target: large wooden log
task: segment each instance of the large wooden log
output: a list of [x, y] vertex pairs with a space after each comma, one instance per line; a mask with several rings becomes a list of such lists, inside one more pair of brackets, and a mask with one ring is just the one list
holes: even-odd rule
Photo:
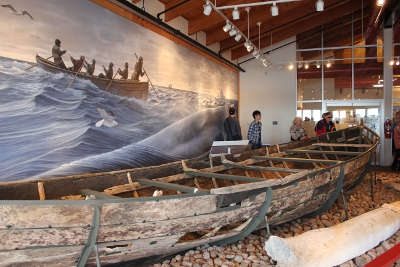
[[394, 234], [400, 227], [400, 201], [390, 204], [385, 204], [380, 208], [364, 214], [345, 222], [329, 228], [318, 229], [307, 232], [301, 235], [290, 238], [280, 238], [276, 236], [271, 236], [266, 243], [265, 249], [270, 257], [277, 262], [276, 267], [290, 266], [293, 267], [335, 266], [354, 258], [366, 252]]

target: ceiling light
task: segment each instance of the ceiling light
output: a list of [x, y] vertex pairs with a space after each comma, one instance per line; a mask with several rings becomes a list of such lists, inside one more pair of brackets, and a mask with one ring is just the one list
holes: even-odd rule
[[377, 0], [376, 5], [379, 6], [383, 6], [385, 1], [383, 0]]
[[242, 35], [238, 32], [235, 37], [235, 40], [238, 41], [241, 39]]
[[260, 58], [260, 61], [264, 62], [263, 63], [268, 60], [267, 59], [267, 58], [263, 56], [263, 57]]
[[289, 65], [289, 68], [291, 71], [294, 67], [292, 63]]
[[208, 3], [210, 2], [206, 2], [206, 5], [203, 5], [204, 10], [203, 13], [207, 16], [209, 16], [212, 10], [212, 8], [210, 4]]
[[316, 67], [319, 68], [320, 68], [320, 66], [319, 62], [317, 62]]
[[279, 69], [283, 69], [281, 68], [283, 67], [281, 63], [278, 68]]
[[332, 64], [328, 61], [326, 65], [326, 66], [328, 69], [331, 65]]
[[226, 24], [223, 28], [224, 31], [226, 32], [230, 30], [231, 28], [231, 26], [228, 20], [227, 19]]
[[397, 58], [396, 65], [399, 66], [400, 64], [399, 58]]
[[258, 50], [254, 49], [253, 53], [252, 53], [254, 57], [255, 55], [255, 58], [259, 59], [261, 55], [261, 54]]
[[303, 67], [302, 62], [299, 62], [297, 67], [299, 68], [299, 69]]
[[323, 0], [318, 0], [315, 5], [316, 7], [316, 11], [323, 11], [324, 9], [324, 4]]
[[229, 32], [229, 35], [232, 36], [236, 35], [237, 32], [233, 26], [232, 28]]
[[250, 52], [253, 48], [251, 44], [250, 43], [247, 47], [247, 51]]
[[266, 62], [263, 62], [263, 64], [265, 67], [269, 67], [268, 61], [264, 61]]
[[233, 21], [234, 20], [238, 20], [240, 16], [240, 14], [236, 6], [232, 12]]
[[374, 84], [373, 87], [383, 87], [385, 85], [381, 84]]
[[309, 64], [307, 63], [306, 62], [304, 66], [306, 70], [307, 69], [309, 68]]
[[394, 65], [394, 61], [393, 58], [390, 62], [390, 65]]
[[278, 16], [279, 12], [279, 9], [275, 2], [273, 2], [273, 4], [270, 9], [271, 15], [274, 16]]

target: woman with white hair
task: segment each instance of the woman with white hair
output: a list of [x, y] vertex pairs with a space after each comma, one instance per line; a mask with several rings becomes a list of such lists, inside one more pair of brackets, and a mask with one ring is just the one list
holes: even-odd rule
[[295, 117], [293, 121], [293, 124], [290, 128], [291, 141], [296, 141], [305, 139], [307, 136], [306, 132], [302, 124], [303, 121], [301, 117]]

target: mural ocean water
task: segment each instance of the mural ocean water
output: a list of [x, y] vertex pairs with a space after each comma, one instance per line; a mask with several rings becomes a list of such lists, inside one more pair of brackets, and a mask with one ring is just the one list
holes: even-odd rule
[[[154, 85], [157, 93], [150, 87], [147, 102], [106, 93], [101, 98], [104, 88], [98, 88], [89, 81], [77, 78], [68, 89], [72, 77], [64, 74], [53, 74], [36, 67], [24, 72], [24, 69], [31, 65], [23, 61], [0, 57], [0, 182], [53, 177], [94, 172], [108, 171], [160, 164], [186, 158], [197, 157], [210, 149], [213, 140], [223, 140], [223, 121], [227, 114], [227, 106], [237, 104], [237, 100], [224, 99], [218, 92], [214, 96]], [[113, 112], [118, 125], [110, 127], [94, 125], [102, 119], [97, 108], [98, 104], [108, 113]]]

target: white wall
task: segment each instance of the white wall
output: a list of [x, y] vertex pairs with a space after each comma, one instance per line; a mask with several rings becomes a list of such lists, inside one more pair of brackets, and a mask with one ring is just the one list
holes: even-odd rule
[[[289, 70], [286, 68], [278, 69], [279, 62], [289, 62], [296, 58], [296, 45], [293, 43], [273, 52], [267, 56], [273, 63], [275, 67], [269, 68], [264, 67], [261, 61], [256, 59], [241, 64], [241, 66], [246, 72], [240, 72], [239, 107], [239, 118], [242, 130], [242, 134], [247, 140], [247, 133], [249, 125], [253, 120], [252, 113], [255, 110], [259, 110], [262, 115], [262, 140], [263, 144], [272, 144], [288, 142], [290, 141], [289, 129], [296, 114], [296, 68]], [[286, 44], [295, 40], [295, 36], [273, 46], [276, 47]], [[239, 59], [239, 63], [251, 57], [249, 52], [249, 56]], [[278, 125], [272, 125], [273, 121], [277, 121]], [[262, 50], [263, 53], [268, 50]]]

